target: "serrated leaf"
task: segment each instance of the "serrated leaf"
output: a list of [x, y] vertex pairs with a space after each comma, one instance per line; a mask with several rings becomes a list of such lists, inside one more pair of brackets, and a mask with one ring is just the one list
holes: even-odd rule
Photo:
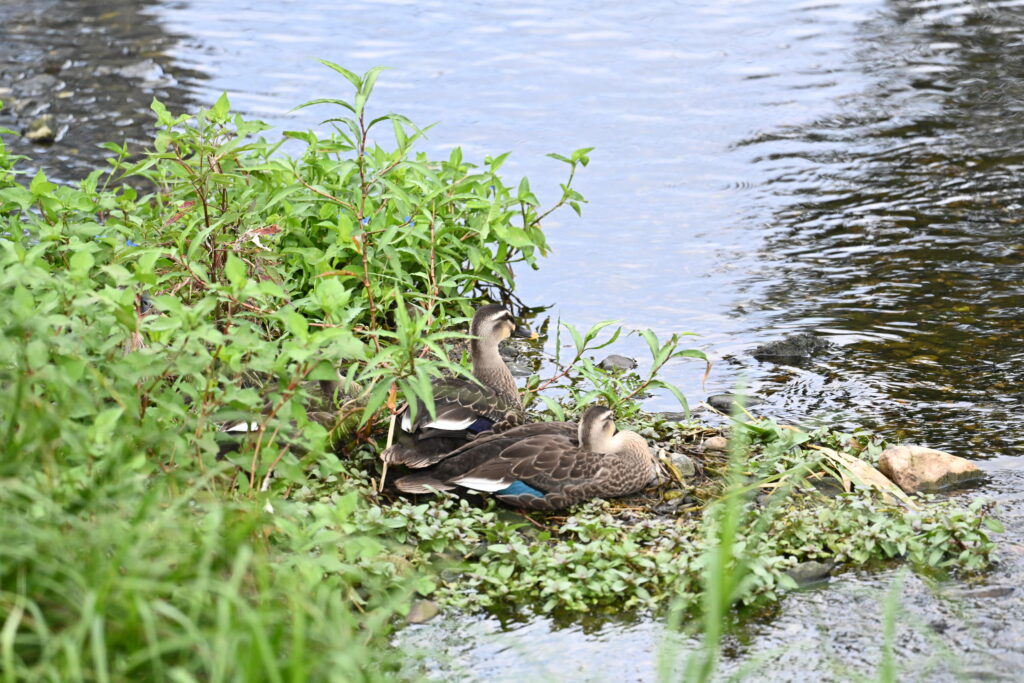
[[213, 120], [219, 122], [227, 120], [230, 109], [230, 104], [226, 92], [222, 92], [220, 96], [210, 110]]
[[39, 169], [33, 178], [29, 185], [29, 190], [34, 197], [38, 197], [50, 194], [57, 189], [57, 185], [47, 180], [47, 178], [43, 170]]

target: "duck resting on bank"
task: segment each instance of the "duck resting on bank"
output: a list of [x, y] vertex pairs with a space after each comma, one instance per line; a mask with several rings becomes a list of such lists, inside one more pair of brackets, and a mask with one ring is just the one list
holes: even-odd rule
[[474, 435], [486, 431], [498, 432], [521, 423], [525, 416], [515, 380], [499, 353], [499, 343], [510, 337], [518, 329], [514, 317], [500, 305], [490, 304], [476, 309], [470, 328], [470, 354], [475, 382], [462, 378], [445, 378], [432, 382], [435, 413], [433, 418], [423, 402], [417, 402], [416, 417], [412, 419], [408, 404], [400, 411], [402, 432], [397, 442], [380, 453], [385, 464], [401, 464], [414, 468], [427, 467], [439, 461]]
[[609, 498], [637, 492], [657, 480], [659, 469], [655, 458], [643, 437], [632, 431], [616, 432], [613, 411], [601, 406], [593, 406], [585, 412], [578, 425], [577, 443], [562, 431], [523, 437], [496, 434], [467, 444], [427, 472], [408, 475], [395, 482], [401, 491], [420, 493], [459, 487], [475, 491], [492, 493], [500, 500], [513, 506], [534, 510], [556, 510], [594, 497]]

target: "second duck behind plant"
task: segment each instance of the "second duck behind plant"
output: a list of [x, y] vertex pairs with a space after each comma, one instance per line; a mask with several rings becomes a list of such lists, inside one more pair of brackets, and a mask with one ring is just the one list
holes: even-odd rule
[[522, 423], [524, 417], [522, 405], [515, 380], [499, 353], [499, 343], [516, 333], [517, 326], [513, 316], [500, 305], [490, 304], [476, 309], [470, 328], [470, 354], [475, 382], [462, 378], [445, 378], [432, 383], [435, 416], [431, 417], [423, 402], [417, 402], [416, 416], [413, 420], [407, 405], [401, 415], [402, 433], [397, 442], [380, 453], [385, 464], [401, 464], [414, 468], [426, 467], [437, 462], [478, 432], [499, 430]]

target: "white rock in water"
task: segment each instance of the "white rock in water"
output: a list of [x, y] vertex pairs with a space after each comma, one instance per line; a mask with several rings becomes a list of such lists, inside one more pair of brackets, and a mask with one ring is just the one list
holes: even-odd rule
[[910, 493], [926, 490], [936, 490], [955, 484], [981, 477], [982, 473], [972, 461], [937, 450], [913, 445], [904, 445], [886, 449], [879, 457], [879, 470], [904, 491]]

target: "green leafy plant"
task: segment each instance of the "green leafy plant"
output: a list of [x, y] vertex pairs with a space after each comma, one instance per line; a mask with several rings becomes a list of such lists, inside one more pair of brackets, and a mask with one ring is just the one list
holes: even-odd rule
[[[613, 410], [624, 423], [642, 421], [642, 400], [648, 396], [650, 391], [661, 389], [669, 391], [679, 402], [684, 411], [689, 414], [688, 402], [679, 388], [658, 376], [669, 361], [685, 358], [701, 359], [710, 368], [706, 354], [700, 350], [680, 348], [683, 335], [676, 333], [663, 344], [651, 330], [641, 330], [634, 332], [645, 340], [651, 353], [651, 363], [644, 376], [628, 371], [604, 369], [585, 354], [606, 348], [615, 343], [622, 335], [622, 327], [615, 327], [607, 339], [599, 342], [599, 336], [613, 325], [614, 321], [600, 322], [583, 334], [570, 323], [560, 321], [556, 333], [554, 363], [556, 370], [553, 376], [543, 381], [536, 375], [529, 379], [524, 403], [528, 405], [534, 400], [540, 400], [555, 419], [566, 420], [566, 413], [578, 415], [596, 400]], [[574, 354], [568, 362], [563, 362], [561, 355], [561, 332], [563, 328], [568, 332], [574, 347]]]

